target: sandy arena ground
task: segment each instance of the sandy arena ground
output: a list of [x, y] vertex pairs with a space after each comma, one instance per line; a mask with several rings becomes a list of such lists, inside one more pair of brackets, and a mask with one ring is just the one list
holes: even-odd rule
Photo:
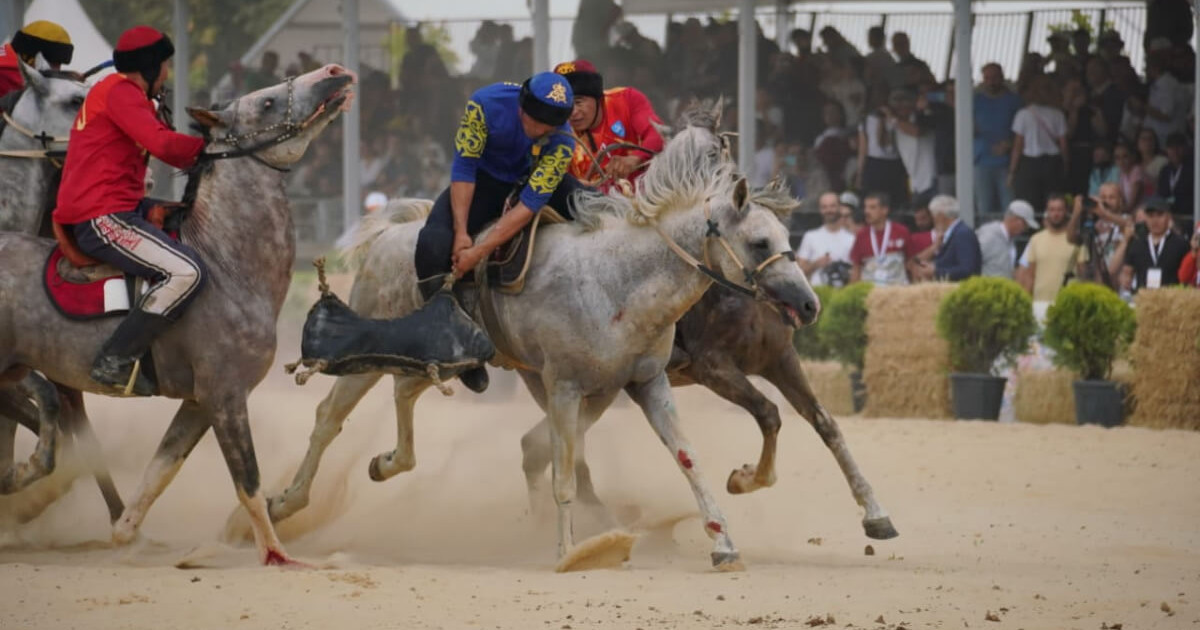
[[[676, 390], [685, 428], [747, 565], [744, 573], [720, 574], [709, 569], [709, 542], [696, 518], [643, 535], [623, 569], [555, 575], [553, 525], [528, 515], [518, 440], [540, 414], [511, 376], [493, 374], [493, 391], [479, 399], [462, 390], [452, 399], [428, 392], [417, 408], [417, 469], [382, 484], [369, 481], [366, 468], [371, 455], [394, 447], [390, 386], [378, 385], [360, 405], [326, 457], [310, 508], [281, 528], [290, 552], [322, 569], [292, 570], [256, 567], [253, 550], [220, 545], [216, 538], [236, 500], [215, 440], [207, 435], [145, 521], [141, 540], [129, 548], [110, 548], [105, 508], [91, 480], [79, 480], [65, 497], [29, 525], [0, 525], [0, 628], [448, 628], [684, 628], [749, 627], [1080, 629], [1200, 628], [1200, 435], [1178, 431], [848, 418], [840, 422], [853, 452], [902, 535], [893, 541], [870, 541], [861, 534], [861, 514], [832, 458], [808, 425], [788, 409], [781, 438], [778, 484], [750, 496], [730, 496], [722, 489], [729, 470], [757, 459], [760, 436], [750, 416], [701, 389]], [[600, 495], [618, 512], [656, 521], [695, 512], [686, 482], [636, 409], [624, 400], [594, 429], [587, 446]], [[297, 388], [277, 369], [250, 399], [254, 435], [268, 490], [280, 488], [305, 450], [316, 404], [331, 385], [327, 376]], [[175, 406], [169, 400], [122, 401], [92, 397], [90, 410], [123, 496], [129, 500]], [[284, 335], [278, 362], [294, 359], [298, 337]], [[0, 498], [0, 519], [11, 516], [23, 498]], [[174, 568], [186, 556], [196, 568]]]

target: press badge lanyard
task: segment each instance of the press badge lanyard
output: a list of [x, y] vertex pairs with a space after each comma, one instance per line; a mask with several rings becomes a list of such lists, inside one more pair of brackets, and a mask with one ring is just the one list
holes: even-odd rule
[[885, 222], [885, 227], [882, 236], [883, 241], [882, 245], [876, 242], [874, 229], [871, 227], [869, 236], [874, 256], [878, 262], [882, 262], [881, 256], [886, 253], [886, 248], [890, 242], [891, 224], [890, 220]]
[[1159, 267], [1159, 257], [1165, 245], [1165, 242], [1167, 238], [1167, 234], [1164, 234], [1158, 244], [1157, 248], [1155, 247], [1152, 236], [1150, 239], [1149, 248], [1152, 261], [1152, 267], [1156, 268]]
[[1170, 190], [1171, 195], [1174, 196], [1176, 186], [1181, 175], [1185, 167], [1181, 164], [1174, 174], [1169, 178]]

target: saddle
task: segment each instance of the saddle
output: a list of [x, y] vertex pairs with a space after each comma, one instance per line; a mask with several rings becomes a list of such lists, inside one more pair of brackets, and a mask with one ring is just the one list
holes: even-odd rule
[[481, 286], [489, 286], [503, 293], [510, 294], [518, 294], [523, 290], [525, 279], [530, 267], [539, 226], [543, 223], [550, 224], [566, 223], [567, 219], [547, 205], [542, 207], [524, 229], [506, 243], [498, 248], [482, 265], [483, 269], [476, 269], [475, 276]]
[[[127, 305], [136, 302], [135, 277], [127, 276], [120, 270], [88, 256], [80, 250], [68, 227], [52, 222], [52, 233], [57, 243], [48, 256], [43, 275], [44, 287], [51, 302], [62, 315], [70, 319], [83, 320], [120, 316], [128, 313], [128, 308], [105, 308], [106, 286], [110, 296], [108, 301], [113, 302], [113, 294], [120, 291], [119, 284], [123, 282]], [[147, 213], [147, 220], [177, 240], [180, 225], [185, 216], [185, 204], [176, 202], [155, 201]]]

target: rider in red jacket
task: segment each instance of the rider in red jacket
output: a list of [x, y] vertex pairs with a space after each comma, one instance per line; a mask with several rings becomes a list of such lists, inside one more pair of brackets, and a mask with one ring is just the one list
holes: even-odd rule
[[205, 145], [203, 139], [174, 132], [157, 119], [151, 97], [160, 91], [168, 75], [168, 61], [175, 51], [168, 36], [150, 27], [138, 26], [123, 33], [112, 55], [116, 72], [91, 88], [72, 128], [54, 219], [72, 232], [80, 249], [92, 257], [150, 281], [150, 287], [101, 349], [91, 369], [91, 378], [101, 384], [123, 390], [132, 380], [135, 395], [153, 395], [158, 389], [135, 365], [155, 340], [200, 292], [205, 278], [204, 267], [194, 250], [172, 239], [144, 216], [150, 204], [144, 199], [144, 178], [150, 154], [179, 169], [192, 166]]
[[[565, 76], [571, 85], [575, 98], [570, 123], [578, 139], [570, 171], [578, 180], [591, 184], [599, 184], [607, 176], [634, 180], [641, 175], [641, 166], [663, 149], [664, 141], [653, 123], [662, 123], [645, 94], [631, 87], [619, 87], [604, 91], [602, 77], [590, 62], [583, 60], [559, 63], [553, 71]], [[625, 143], [639, 145], [650, 152], [627, 148], [613, 149], [602, 155], [606, 147]], [[592, 159], [598, 157], [600, 164], [594, 168]]]

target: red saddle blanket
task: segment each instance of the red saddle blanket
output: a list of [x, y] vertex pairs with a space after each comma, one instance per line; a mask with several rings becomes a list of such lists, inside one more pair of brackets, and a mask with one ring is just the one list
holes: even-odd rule
[[59, 274], [59, 264], [64, 255], [61, 249], [56, 246], [47, 258], [43, 276], [45, 291], [50, 301], [62, 315], [71, 319], [84, 320], [105, 317], [126, 315], [127, 310], [105, 311], [104, 287], [106, 282], [114, 278], [123, 280], [124, 276], [120, 274], [108, 276], [84, 283], [69, 282]]

